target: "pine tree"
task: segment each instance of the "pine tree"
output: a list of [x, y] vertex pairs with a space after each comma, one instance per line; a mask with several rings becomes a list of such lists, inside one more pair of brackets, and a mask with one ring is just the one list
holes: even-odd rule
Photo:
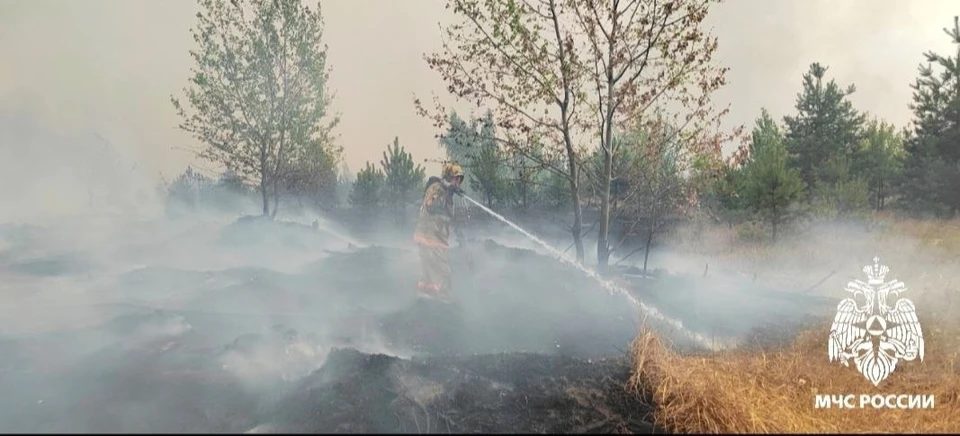
[[781, 131], [765, 109], [764, 109], [754, 128], [750, 150], [750, 156], [744, 166], [743, 193], [744, 201], [754, 212], [758, 213], [771, 228], [773, 241], [776, 240], [781, 226], [790, 215], [790, 208], [801, 196], [804, 186], [799, 170], [788, 166], [788, 154]]
[[391, 147], [384, 151], [381, 165], [385, 178], [385, 189], [386, 201], [394, 213], [396, 224], [403, 224], [405, 220], [405, 209], [406, 205], [418, 199], [425, 180], [425, 169], [420, 165], [414, 163], [412, 155], [406, 152], [404, 148], [399, 145], [399, 138], [395, 137]]
[[385, 179], [384, 173], [369, 162], [366, 163], [365, 167], [358, 172], [349, 195], [349, 201], [352, 206], [362, 211], [366, 216], [375, 213], [381, 202], [381, 197]]
[[461, 118], [456, 112], [452, 112], [449, 116], [447, 130], [440, 138], [440, 146], [444, 150], [447, 160], [458, 162], [466, 162], [470, 153], [477, 145], [477, 136], [474, 127], [469, 123]]
[[929, 52], [925, 53], [926, 65], [919, 66], [919, 75], [912, 87], [914, 91], [911, 107], [914, 114], [912, 125], [904, 145], [907, 156], [905, 164], [904, 175], [899, 184], [905, 207], [929, 210], [942, 215], [956, 215], [960, 210], [960, 134], [960, 20], [955, 16], [953, 29], [943, 29], [956, 47], [956, 54], [952, 57]]
[[903, 142], [902, 138], [893, 125], [881, 120], [875, 119], [869, 122], [865, 131], [855, 159], [857, 166], [856, 171], [864, 175], [869, 186], [870, 201], [876, 211], [883, 210], [892, 191], [891, 187], [893, 182], [901, 175], [904, 153]]
[[790, 164], [799, 169], [803, 181], [810, 187], [820, 182], [827, 183], [844, 182], [834, 178], [836, 174], [829, 174], [818, 171], [829, 160], [844, 156], [849, 156], [853, 153], [861, 138], [861, 127], [864, 122], [865, 117], [854, 109], [847, 97], [855, 92], [855, 86], [851, 85], [844, 91], [833, 79], [825, 83], [827, 68], [814, 62], [807, 73], [803, 75], [803, 91], [797, 95], [795, 116], [786, 116], [784, 120], [786, 125], [785, 144], [791, 155]]
[[492, 114], [488, 112], [481, 122], [481, 126], [477, 141], [474, 148], [468, 155], [468, 174], [470, 186], [474, 191], [481, 194], [487, 207], [492, 208], [495, 202], [503, 199], [505, 185], [505, 176], [500, 147], [495, 138], [495, 126], [492, 118]]

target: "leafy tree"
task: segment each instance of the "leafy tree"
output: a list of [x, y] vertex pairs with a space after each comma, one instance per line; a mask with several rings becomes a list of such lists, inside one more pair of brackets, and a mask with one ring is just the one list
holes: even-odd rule
[[860, 132], [865, 117], [853, 108], [852, 103], [846, 98], [856, 90], [853, 84], [843, 91], [834, 80], [824, 82], [827, 68], [815, 62], [803, 76], [803, 90], [797, 96], [796, 105], [797, 115], [784, 117], [787, 129], [785, 137], [787, 149], [791, 154], [791, 165], [799, 169], [803, 182], [812, 187], [818, 182], [835, 183], [843, 183], [847, 181], [832, 178], [843, 174], [835, 172], [830, 174], [817, 171], [829, 160], [837, 159], [841, 156], [851, 156], [860, 140]]
[[412, 155], [406, 152], [404, 148], [399, 145], [399, 138], [395, 137], [391, 148], [389, 145], [387, 151], [384, 151], [381, 165], [385, 178], [385, 189], [386, 201], [393, 211], [398, 224], [404, 224], [404, 208], [408, 204], [419, 199], [419, 195], [425, 181], [425, 169], [420, 165], [414, 163]]
[[440, 137], [440, 144], [446, 155], [447, 160], [455, 162], [467, 162], [470, 151], [475, 148], [478, 139], [473, 125], [463, 119], [454, 111], [450, 113], [446, 133]]
[[211, 186], [210, 200], [206, 201], [219, 210], [224, 211], [234, 212], [245, 210], [256, 201], [254, 193], [245, 185], [240, 177], [234, 172], [230, 170], [226, 170], [220, 174], [215, 184]]
[[621, 134], [613, 138], [611, 150], [615, 151], [611, 156], [609, 166], [611, 170], [611, 176], [617, 176], [608, 183], [606, 179], [607, 155], [600, 148], [594, 149], [583, 161], [583, 171], [586, 181], [584, 188], [585, 193], [584, 198], [586, 203], [602, 212], [604, 196], [609, 189], [609, 210], [612, 215], [616, 215], [616, 202], [625, 194], [614, 189], [615, 181], [623, 178], [630, 169], [634, 159], [638, 158], [639, 145], [632, 143], [625, 147], [626, 142], [639, 140], [629, 134]]
[[503, 151], [497, 141], [495, 131], [496, 127], [491, 113], [487, 113], [483, 118], [472, 118], [468, 121], [459, 117], [456, 112], [451, 112], [447, 132], [440, 138], [441, 147], [445, 150], [448, 161], [457, 162], [469, 169], [466, 183], [462, 187], [470, 195], [478, 194], [487, 207], [493, 207], [494, 202], [502, 200], [506, 194], [506, 178], [503, 155]]
[[847, 217], [868, 208], [870, 204], [868, 177], [855, 171], [855, 162], [852, 156], [838, 155], [828, 158], [818, 169], [819, 179], [813, 190], [813, 200], [820, 213], [830, 218]]
[[228, 169], [220, 175], [218, 183], [221, 188], [227, 192], [236, 193], [234, 194], [244, 195], [248, 194], [248, 189], [244, 184], [242, 178], [234, 171]]
[[[661, 2], [655, 0], [619, 1], [571, 0], [569, 20], [578, 22], [587, 48], [579, 51], [575, 64], [586, 69], [596, 101], [585, 107], [599, 123], [596, 127], [602, 163], [598, 179], [600, 217], [597, 248], [598, 266], [602, 269], [607, 266], [611, 247], [608, 240], [611, 211], [611, 186], [619, 177], [614, 168], [617, 142], [614, 137], [620, 125], [626, 123], [661, 123], [663, 108], [670, 107], [673, 119], [668, 122], [675, 127], [674, 135], [685, 140], [676, 143], [695, 156], [706, 151], [719, 154], [723, 136], [711, 130], [728, 111], [714, 112], [709, 96], [725, 83], [726, 68], [716, 66], [712, 59], [718, 42], [701, 27], [713, 0], [684, 0]], [[680, 172], [687, 169], [686, 152], [672, 156]]]
[[488, 113], [483, 119], [475, 148], [468, 156], [469, 180], [471, 188], [482, 195], [484, 202], [488, 208], [493, 208], [494, 202], [503, 199], [505, 188], [505, 178], [503, 161], [500, 147], [496, 140], [495, 127], [491, 114]]
[[801, 197], [804, 187], [799, 169], [791, 168], [788, 163], [788, 153], [780, 129], [764, 108], [753, 131], [749, 157], [744, 166], [742, 184], [743, 200], [747, 206], [760, 215], [772, 229], [772, 240], [776, 240], [780, 226], [790, 214], [790, 207]]
[[739, 168], [723, 158], [723, 155], [709, 154], [702, 154], [695, 159], [687, 176], [687, 189], [698, 198], [690, 217], [696, 224], [695, 231], [700, 232], [704, 230], [703, 225], [708, 221], [725, 221], [731, 224], [742, 217], [743, 208], [738, 205], [739, 196], [738, 187], [735, 183], [739, 181], [741, 172]]
[[261, 194], [263, 215], [276, 215], [278, 203], [276, 198], [271, 212], [269, 199], [279, 194], [284, 184], [282, 179], [298, 155], [310, 154], [300, 150], [318, 146], [335, 161], [338, 151], [331, 148], [331, 132], [337, 120], [321, 123], [327, 117], [330, 95], [326, 88], [328, 75], [326, 49], [321, 40], [323, 25], [319, 5], [313, 10], [294, 0], [197, 0], [202, 11], [197, 14], [197, 25], [191, 32], [199, 48], [189, 52], [195, 63], [188, 86], [184, 90], [190, 111], [175, 98], [170, 98], [182, 121], [179, 128], [190, 133], [204, 145], [199, 156], [234, 170], [245, 180], [257, 186]]
[[870, 200], [876, 211], [883, 210], [892, 191], [891, 187], [894, 180], [898, 179], [902, 170], [904, 151], [902, 138], [893, 125], [881, 120], [873, 119], [868, 123], [854, 162], [859, 164], [858, 173], [865, 175], [869, 188]]
[[544, 206], [558, 212], [564, 208], [569, 207], [572, 201], [569, 186], [569, 182], [566, 177], [555, 172], [547, 172], [542, 193]]
[[511, 203], [522, 211], [527, 211], [532, 206], [540, 202], [546, 180], [546, 174], [541, 163], [546, 160], [543, 153], [543, 146], [537, 142], [525, 146], [532, 158], [520, 153], [511, 152], [505, 149], [506, 158], [504, 163], [506, 167], [505, 195]]
[[716, 219], [725, 221], [730, 224], [741, 222], [749, 217], [750, 211], [743, 194], [745, 190], [745, 171], [743, 166], [736, 166], [724, 162], [717, 172], [704, 189], [701, 200]]
[[[327, 152], [318, 141], [313, 141], [304, 147], [292, 150], [296, 155], [292, 157], [291, 162], [287, 167], [285, 173], [280, 174], [283, 188], [282, 193], [297, 199], [301, 202], [305, 199], [309, 200], [311, 205], [323, 210], [329, 210], [337, 205], [337, 163], [331, 153]], [[274, 213], [276, 213], [280, 195], [275, 195], [274, 200]]]
[[177, 177], [167, 188], [166, 206], [168, 213], [181, 210], [200, 211], [206, 199], [204, 193], [208, 191], [213, 182], [209, 178], [198, 172], [194, 171], [192, 167], [188, 166], [184, 173]]
[[350, 204], [355, 208], [359, 209], [367, 216], [376, 211], [381, 201], [381, 197], [385, 181], [385, 177], [384, 173], [369, 162], [366, 162], [366, 166], [356, 174], [355, 182], [353, 183], [349, 198]]
[[955, 16], [953, 29], [943, 29], [957, 49], [955, 56], [944, 56], [930, 51], [924, 54], [927, 64], [919, 66], [919, 76], [913, 85], [913, 101], [910, 106], [913, 112], [912, 128], [908, 133], [904, 145], [907, 156], [900, 189], [905, 200], [904, 206], [928, 209], [940, 214], [955, 215], [960, 211], [960, 169], [960, 20]]
[[[460, 99], [491, 109], [497, 125], [497, 140], [508, 149], [532, 158], [526, 138], [535, 137], [543, 139], [544, 144], [555, 145], [565, 158], [561, 165], [552, 159], [541, 162], [558, 176], [567, 180], [574, 216], [571, 229], [578, 261], [583, 262], [582, 211], [580, 204], [580, 187], [579, 148], [574, 138], [584, 129], [578, 115], [578, 105], [586, 101], [583, 68], [578, 67], [576, 49], [573, 42], [578, 33], [578, 25], [570, 19], [569, 2], [553, 0], [534, 2], [475, 0], [447, 0], [446, 5], [459, 19], [445, 27], [442, 50], [426, 57], [428, 65], [440, 74], [450, 92]], [[445, 109], [435, 100], [436, 107], [432, 114], [417, 99], [415, 103], [420, 114], [433, 119], [438, 128], [442, 128], [448, 119]]]

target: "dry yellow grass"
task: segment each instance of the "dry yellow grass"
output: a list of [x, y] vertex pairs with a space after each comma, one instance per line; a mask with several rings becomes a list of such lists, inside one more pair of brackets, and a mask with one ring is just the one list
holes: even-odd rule
[[927, 246], [936, 248], [940, 253], [952, 258], [960, 257], [960, 219], [946, 221], [886, 219], [887, 231], [891, 233], [915, 238]]
[[[799, 333], [791, 345], [772, 351], [738, 350], [710, 355], [682, 355], [667, 347], [656, 334], [642, 330], [630, 348], [636, 368], [628, 386], [638, 394], [652, 397], [657, 409], [656, 416], [659, 425], [677, 433], [959, 433], [960, 427], [960, 323], [955, 310], [958, 291], [953, 280], [960, 271], [939, 269], [939, 278], [936, 282], [938, 303], [933, 310], [920, 315], [924, 327], [925, 353], [923, 361], [900, 362], [893, 373], [876, 388], [853, 367], [845, 367], [827, 358], [829, 319], [819, 328]], [[960, 222], [927, 222], [911, 220], [887, 220], [884, 233], [915, 238], [926, 251], [949, 265], [960, 253]], [[876, 409], [868, 405], [863, 409], [815, 408], [816, 394], [849, 395], [935, 395], [934, 409]], [[750, 246], [738, 254], [751, 257], [757, 248]]]
[[[708, 356], [682, 356], [663, 345], [657, 336], [649, 332], [642, 332], [632, 345], [631, 350], [637, 368], [629, 384], [637, 393], [651, 395], [657, 407], [656, 417], [659, 425], [679, 433], [960, 433], [960, 369], [957, 365], [958, 351], [957, 330], [926, 335], [927, 352], [923, 361], [901, 362], [891, 376], [876, 388], [857, 371], [828, 361], [826, 349], [828, 327], [802, 333], [792, 346], [776, 352], [763, 353], [738, 351]], [[817, 409], [814, 405], [816, 394], [870, 394], [894, 394], [935, 395], [934, 409], [875, 409], [869, 406], [863, 409]]]

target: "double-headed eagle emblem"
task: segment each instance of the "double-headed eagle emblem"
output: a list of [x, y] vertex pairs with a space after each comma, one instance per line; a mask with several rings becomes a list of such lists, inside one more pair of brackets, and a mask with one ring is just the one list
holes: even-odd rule
[[865, 266], [862, 271], [867, 275], [867, 282], [856, 280], [849, 282], [844, 290], [854, 295], [841, 301], [830, 332], [828, 350], [830, 362], [839, 361], [847, 368], [852, 360], [860, 372], [876, 386], [891, 374], [900, 360], [912, 361], [918, 358], [922, 361], [924, 350], [924, 340], [914, 303], [908, 299], [899, 298], [892, 307], [887, 304], [892, 293], [898, 296], [906, 290], [906, 286], [898, 280], [885, 281], [889, 268], [879, 263], [881, 259], [874, 257], [874, 264]]

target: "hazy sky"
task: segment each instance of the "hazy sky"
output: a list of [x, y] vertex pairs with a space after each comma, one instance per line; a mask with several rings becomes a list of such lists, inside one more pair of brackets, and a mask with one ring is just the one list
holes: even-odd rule
[[[197, 145], [176, 127], [178, 120], [169, 101], [170, 94], [179, 94], [188, 79], [193, 43], [189, 34], [197, 8], [194, 0], [0, 0], [0, 114], [13, 112], [33, 118], [52, 131], [76, 136], [99, 134], [120, 151], [155, 173], [162, 171], [169, 179], [196, 160], [188, 149]], [[715, 101], [732, 104], [731, 124], [751, 124], [763, 105], [778, 118], [791, 112], [803, 73], [814, 60], [829, 66], [828, 74], [843, 85], [855, 83], [858, 89], [852, 100], [860, 108], [903, 126], [909, 119], [910, 87], [924, 51], [952, 49], [943, 31], [960, 11], [959, 0], [730, 0], [715, 9], [709, 21], [720, 41], [719, 60], [731, 68], [728, 87], [715, 96]], [[343, 115], [338, 131], [350, 168], [355, 171], [367, 160], [378, 161], [384, 148], [396, 135], [417, 160], [440, 157], [432, 125], [415, 114], [412, 102], [414, 94], [429, 99], [431, 92], [443, 92], [443, 85], [422, 59], [422, 54], [439, 46], [438, 21], [446, 18], [442, 0], [322, 0], [332, 72], [330, 86], [336, 95], [335, 109]]]

